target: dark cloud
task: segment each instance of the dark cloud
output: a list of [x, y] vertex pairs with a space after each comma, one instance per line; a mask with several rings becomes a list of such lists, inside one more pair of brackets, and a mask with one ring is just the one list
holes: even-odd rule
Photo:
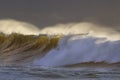
[[41, 27], [58, 24], [59, 23], [68, 23], [72, 22], [89, 21], [96, 22], [104, 25], [113, 26], [118, 26], [120, 25], [119, 21], [120, 23], [120, 0], [0, 0], [0, 19], [9, 18], [11, 18], [24, 21], [29, 22]]

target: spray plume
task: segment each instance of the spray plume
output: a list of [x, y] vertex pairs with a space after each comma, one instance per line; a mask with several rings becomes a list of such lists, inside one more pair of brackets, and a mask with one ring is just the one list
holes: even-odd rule
[[28, 23], [18, 21], [10, 19], [6, 20], [0, 20], [0, 32], [2, 32], [6, 34], [17, 33], [23, 34], [27, 35], [34, 34], [34, 35], [39, 34], [39, 29], [33, 25]]
[[[43, 29], [41, 29], [41, 30], [34, 26], [30, 24], [13, 20], [1, 20], [0, 23], [0, 32], [7, 33], [5, 34], [18, 33], [28, 35], [32, 34], [36, 35], [41, 34], [53, 35], [55, 34], [60, 35], [62, 34], [63, 36], [59, 38], [56, 38], [60, 40], [59, 42], [56, 42], [54, 38], [51, 39], [52, 43], [58, 43], [58, 46], [55, 48], [51, 50], [41, 58], [36, 55], [37, 58], [34, 59], [33, 62], [34, 65], [49, 66], [61, 66], [75, 64], [79, 63], [92, 62], [105, 62], [110, 64], [120, 62], [120, 57], [119, 59], [120, 53], [119, 55], [120, 49], [120, 33], [115, 30], [111, 28], [107, 28], [104, 26], [99, 25], [87, 22], [77, 23], [62, 24], [58, 24], [53, 26], [46, 27]], [[47, 36], [46, 36], [47, 38], [49, 37]], [[52, 45], [54, 44], [49, 44]]]

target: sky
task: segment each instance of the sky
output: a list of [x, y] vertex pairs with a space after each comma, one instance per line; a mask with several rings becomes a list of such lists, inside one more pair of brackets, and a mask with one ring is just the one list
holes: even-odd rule
[[14, 19], [31, 23], [41, 28], [46, 26], [50, 26], [62, 23], [85, 22], [83, 21], [98, 23], [100, 24], [109, 26], [115, 28], [119, 28], [120, 22], [120, 0], [0, 0], [0, 19]]

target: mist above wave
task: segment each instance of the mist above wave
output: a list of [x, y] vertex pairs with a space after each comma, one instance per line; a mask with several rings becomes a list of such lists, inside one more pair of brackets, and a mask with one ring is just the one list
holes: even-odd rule
[[[119, 55], [120, 49], [120, 33], [115, 30], [111, 28], [105, 28], [105, 27], [100, 25], [87, 22], [73, 23], [63, 24], [59, 24], [52, 26], [46, 27], [42, 29], [40, 29], [28, 23], [12, 20], [1, 20], [0, 23], [0, 32], [2, 32], [6, 34], [10, 34], [9, 36], [4, 36], [0, 39], [3, 39], [1, 43], [2, 45], [0, 46], [3, 46], [7, 44], [7, 46], [3, 47], [0, 48], [4, 50], [3, 51], [2, 54], [5, 55], [5, 63], [7, 58], [8, 63], [10, 60], [14, 62], [16, 59], [16, 56], [14, 57], [13, 58], [14, 52], [10, 51], [11, 50], [15, 50], [15, 56], [17, 54], [18, 54], [17, 58], [20, 55], [23, 57], [17, 60], [20, 61], [22, 60], [20, 59], [27, 58], [23, 56], [24, 54], [27, 56], [33, 56], [30, 54], [38, 53], [35, 55], [33, 55], [34, 56], [33, 63], [34, 65], [49, 66], [61, 66], [74, 64], [78, 63], [91, 62], [100, 62], [113, 63], [120, 62], [120, 57], [119, 59], [120, 53]], [[45, 52], [39, 48], [38, 50], [40, 49], [41, 51], [29, 52], [31, 50], [35, 50], [37, 49], [32, 49], [34, 48], [36, 48], [36, 45], [41, 47], [45, 45], [46, 47], [42, 48], [42, 49], [51, 47], [49, 50], [44, 50], [49, 52], [43, 55], [42, 59], [40, 55], [39, 57], [38, 54], [41, 54]], [[27, 52], [23, 48], [24, 46], [25, 45], [19, 46], [19, 43], [20, 45], [22, 40], [26, 45], [25, 46], [27, 50], [30, 50], [27, 53], [30, 53], [28, 54], [25, 53]], [[37, 34], [46, 34], [45, 37], [46, 38], [45, 40], [41, 38], [39, 39], [40, 36]], [[57, 34], [55, 37], [56, 39], [52, 38], [51, 37], [51, 40], [49, 35], [55, 35], [53, 34]], [[31, 35], [32, 37], [28, 38], [24, 35]], [[11, 55], [8, 59], [8, 55], [9, 51], [11, 52]], [[21, 53], [19, 50], [23, 49], [23, 55], [22, 53], [22, 56]], [[47, 41], [45, 44], [43, 43], [46, 39]], [[2, 55], [1, 57], [1, 61], [3, 59]], [[28, 49], [27, 48], [27, 47], [33, 47]], [[12, 33], [18, 33], [16, 34], [11, 34]], [[18, 35], [20, 34], [25, 34], [23, 35]], [[51, 46], [55, 44], [55, 47], [53, 46]], [[34, 36], [34, 35], [38, 35], [39, 36]], [[28, 43], [26, 44], [26, 42], [30, 42]], [[16, 45], [17, 47], [18, 49], [16, 49]], [[16, 52], [16, 50], [18, 51], [19, 52]], [[31, 45], [31, 46], [28, 45], [32, 44]], [[54, 48], [56, 47], [57, 45], [57, 48]], [[35, 38], [37, 37], [38, 39]], [[61, 35], [62, 33], [62, 37]], [[49, 40], [50, 38], [50, 42]], [[57, 39], [57, 43], [56, 40]], [[59, 39], [59, 43], [58, 41]]]
[[38, 30], [40, 29], [35, 26], [31, 24], [24, 22], [11, 19], [3, 19], [5, 20], [0, 20], [0, 32], [2, 32], [6, 34], [17, 33], [23, 34], [27, 35], [34, 34], [34, 35], [39, 34], [40, 31]]
[[110, 40], [120, 40], [120, 32], [118, 32], [112, 28], [106, 28], [106, 26], [103, 26], [96, 24], [88, 22], [82, 22], [78, 23], [73, 23], [63, 24], [59, 24], [52, 26], [47, 27], [41, 30], [41, 33], [54, 34], [61, 34], [65, 35], [74, 34], [89, 34], [90, 36], [99, 37], [104, 37]]
[[72, 23], [62, 24], [58, 24], [51, 26], [47, 26], [42, 29], [39, 28], [29, 23], [18, 21], [11, 19], [6, 20], [4, 19], [5, 20], [0, 20], [0, 32], [2, 32], [6, 34], [17, 33], [28, 35], [32, 34], [36, 35], [41, 34], [53, 35], [55, 34], [60, 35], [60, 34], [64, 35], [75, 34], [89, 34], [90, 36], [99, 37], [104, 37], [110, 40], [120, 40], [120, 32], [118, 32], [112, 28], [106, 28], [106, 26], [104, 26], [96, 24], [90, 22], [86, 22]]

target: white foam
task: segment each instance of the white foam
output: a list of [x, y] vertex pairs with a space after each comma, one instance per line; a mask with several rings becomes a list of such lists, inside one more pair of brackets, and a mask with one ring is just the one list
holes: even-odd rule
[[101, 26], [96, 24], [84, 22], [80, 23], [75, 23], [63, 24], [59, 24], [51, 27], [43, 28], [45, 29], [41, 30], [41, 33], [56, 34], [61, 34], [66, 35], [62, 40], [61, 39], [57, 48], [52, 50], [46, 55], [41, 59], [36, 59], [33, 64], [37, 65], [48, 66], [60, 66], [73, 64], [87, 62], [104, 62], [102, 61], [109, 63], [113, 63], [120, 62], [120, 33], [115, 30], [111, 28], [106, 28], [105, 26]]
[[46, 56], [41, 59], [39, 59], [35, 60], [33, 64], [35, 65], [48, 66], [52, 66], [52, 67], [56, 66], [60, 66], [73, 64], [87, 62], [101, 62], [103, 61], [109, 63], [113, 63], [120, 62], [120, 43], [119, 39], [118, 41], [110, 41], [105, 38], [99, 38], [88, 36], [85, 35], [84, 37], [78, 36], [80, 35], [74, 35], [72, 36], [67, 36], [62, 39], [59, 44], [57, 48], [52, 50], [47, 54], [46, 55]]
[[58, 47], [52, 50], [46, 55], [41, 59], [36, 59], [33, 64], [37, 65], [48, 66], [60, 66], [64, 65], [80, 63], [87, 62], [92, 62], [90, 61], [99, 62], [104, 61], [108, 63], [113, 63], [120, 62], [120, 33], [115, 30], [110, 28], [106, 28], [103, 26], [102, 26], [95, 24], [86, 22], [78, 23], [59, 24], [55, 25], [56, 26], [47, 27], [41, 30], [36, 27], [33, 25], [23, 22], [12, 20], [0, 20], [0, 32], [2, 32], [8, 34], [15, 32], [16, 33], [27, 34], [25, 35], [34, 34], [55, 34], [60, 34], [67, 35], [61, 40], [60, 41]]

